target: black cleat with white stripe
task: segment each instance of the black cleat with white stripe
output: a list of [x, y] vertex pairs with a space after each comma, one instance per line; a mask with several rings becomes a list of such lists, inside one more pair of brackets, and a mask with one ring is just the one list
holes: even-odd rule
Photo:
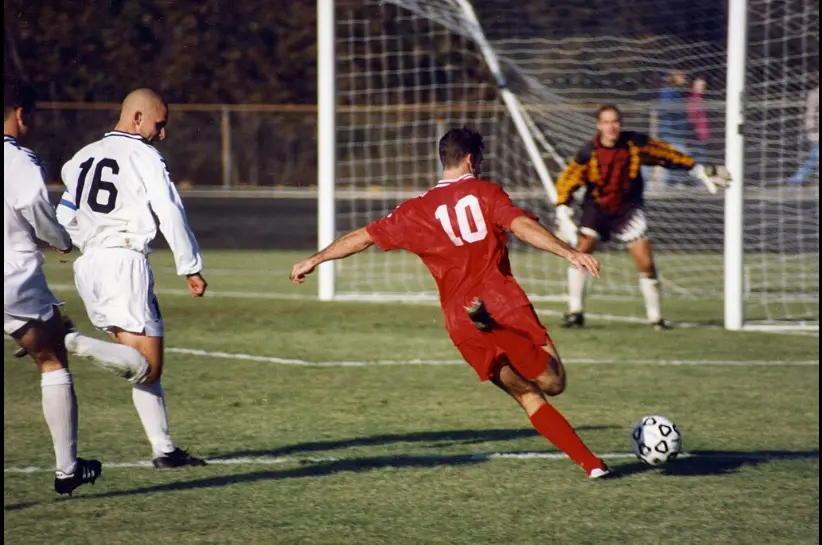
[[567, 313], [563, 315], [560, 324], [561, 327], [566, 328], [578, 327], [580, 328], [584, 327], [585, 323], [584, 313]]
[[72, 475], [64, 475], [55, 477], [54, 488], [57, 493], [62, 495], [65, 494], [71, 495], [75, 489], [85, 484], [93, 484], [101, 474], [102, 470], [102, 465], [100, 461], [96, 460], [87, 460], [78, 458], [76, 469]]
[[672, 323], [664, 319], [658, 321], [651, 324], [653, 328], [657, 331], [665, 331], [675, 329]]
[[169, 453], [153, 458], [152, 462], [155, 468], [160, 469], [167, 469], [188, 466], [203, 466], [207, 465], [205, 461], [188, 454], [188, 452], [178, 448], [175, 448], [175, 450]]
[[474, 298], [471, 304], [465, 308], [466, 312], [476, 328], [481, 331], [488, 331], [492, 329], [494, 325], [493, 319], [488, 312], [483, 301], [478, 298]]

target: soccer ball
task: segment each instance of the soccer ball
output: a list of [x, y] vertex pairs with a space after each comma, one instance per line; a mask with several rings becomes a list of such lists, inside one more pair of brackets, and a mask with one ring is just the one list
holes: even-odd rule
[[676, 425], [666, 417], [658, 415], [643, 416], [633, 427], [631, 439], [633, 451], [638, 458], [645, 463], [654, 466], [660, 465], [675, 459], [681, 451], [682, 443], [682, 436]]

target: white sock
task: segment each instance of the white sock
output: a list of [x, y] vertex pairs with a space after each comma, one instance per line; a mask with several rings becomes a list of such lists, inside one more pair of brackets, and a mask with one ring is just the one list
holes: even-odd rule
[[149, 364], [145, 357], [132, 347], [96, 339], [83, 335], [77, 332], [72, 332], [65, 336], [65, 344], [68, 351], [72, 354], [82, 357], [89, 357], [105, 369], [136, 384], [141, 383], [149, 373]]
[[73, 386], [72, 376], [66, 368], [41, 374], [42, 402], [43, 413], [52, 437], [56, 459], [56, 469], [59, 477], [72, 475], [76, 469], [77, 459], [77, 402]]
[[154, 455], [158, 456], [172, 452], [176, 448], [170, 436], [168, 420], [162, 386], [159, 380], [151, 384], [138, 384], [133, 386], [133, 402], [138, 413], [147, 436], [152, 446]]
[[661, 294], [659, 284], [659, 280], [655, 278], [650, 278], [644, 275], [640, 275], [640, 288], [644, 298], [648, 322], [653, 323], [659, 322], [662, 318], [661, 309]]
[[584, 302], [586, 294], [587, 282], [587, 274], [583, 273], [576, 267], [568, 267], [568, 274], [569, 300], [569, 313], [583, 313], [584, 309]]

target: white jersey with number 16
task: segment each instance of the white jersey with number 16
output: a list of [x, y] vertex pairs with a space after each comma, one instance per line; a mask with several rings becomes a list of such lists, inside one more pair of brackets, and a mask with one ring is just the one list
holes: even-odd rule
[[58, 207], [58, 218], [71, 234], [73, 243], [84, 252], [92, 249], [123, 248], [145, 253], [149, 252], [149, 244], [156, 237], [157, 227], [152, 212], [157, 216], [162, 231], [174, 255], [178, 275], [197, 274], [203, 267], [197, 242], [188, 225], [181, 199], [172, 181], [163, 157], [149, 142], [137, 135], [112, 130], [100, 140], [81, 148], [62, 168], [62, 178], [66, 188]]

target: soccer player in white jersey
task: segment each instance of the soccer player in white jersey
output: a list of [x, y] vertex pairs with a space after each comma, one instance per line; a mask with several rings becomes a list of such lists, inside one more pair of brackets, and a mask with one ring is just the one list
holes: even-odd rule
[[69, 235], [59, 223], [48, 198], [41, 160], [30, 150], [21, 146], [18, 140], [28, 134], [34, 118], [35, 96], [32, 88], [17, 78], [4, 78], [4, 329], [37, 364], [41, 373], [42, 405], [44, 416], [52, 437], [56, 460], [55, 491], [61, 494], [70, 494], [81, 485], [94, 482], [101, 475], [101, 463], [96, 460], [85, 460], [77, 457], [78, 411], [72, 376], [68, 368], [67, 345], [83, 338], [89, 356], [109, 360], [111, 370], [136, 375], [147, 372], [147, 361], [133, 349], [80, 336], [61, 316], [57, 307], [59, 303], [48, 287], [43, 269], [43, 257], [36, 244], [35, 237], [49, 244], [57, 253], [66, 254], [73, 249]]
[[171, 438], [162, 385], [164, 325], [154, 291], [154, 277], [148, 260], [149, 244], [158, 232], [152, 212], [158, 217], [161, 230], [173, 251], [178, 275], [186, 276], [190, 295], [202, 298], [207, 285], [201, 274], [202, 261], [197, 242], [188, 225], [182, 203], [162, 156], [152, 143], [164, 139], [168, 114], [167, 105], [155, 92], [139, 88], [125, 97], [117, 126], [101, 139], [82, 148], [62, 168], [62, 178], [66, 188], [57, 209], [57, 216], [83, 254], [74, 263], [75, 283], [93, 325], [105, 331], [117, 342], [137, 349], [148, 360], [149, 370], [146, 382], [133, 385], [133, 402], [152, 446], [154, 467], [161, 468], [201, 465], [205, 462], [176, 447]]

